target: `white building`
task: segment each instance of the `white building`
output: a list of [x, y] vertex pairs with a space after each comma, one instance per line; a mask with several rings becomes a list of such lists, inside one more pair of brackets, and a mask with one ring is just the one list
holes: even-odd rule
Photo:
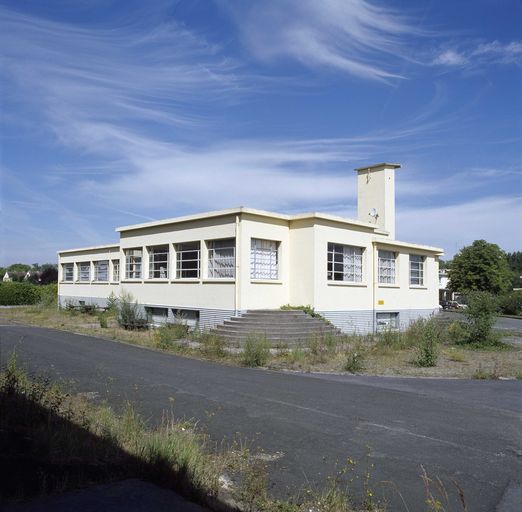
[[283, 305], [309, 305], [345, 332], [372, 332], [379, 325], [406, 326], [412, 319], [438, 312], [438, 257], [443, 254], [442, 249], [395, 240], [395, 196], [394, 183], [397, 164], [381, 164], [358, 170], [358, 220], [319, 213], [287, 215], [241, 207], [117, 228], [120, 238], [119, 244], [59, 251], [59, 299], [62, 306], [65, 302], [103, 304], [111, 293], [130, 292], [153, 319], [174, 319], [176, 314], [181, 313], [204, 328], [210, 328], [247, 310], [276, 309]]

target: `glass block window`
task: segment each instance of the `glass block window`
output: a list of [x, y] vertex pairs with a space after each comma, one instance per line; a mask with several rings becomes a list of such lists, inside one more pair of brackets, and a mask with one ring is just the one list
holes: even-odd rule
[[63, 264], [62, 268], [63, 272], [63, 281], [73, 281], [74, 271], [74, 264], [72, 263], [66, 263], [68, 264]]
[[333, 281], [362, 282], [363, 274], [363, 248], [331, 243], [328, 243], [327, 272], [327, 279]]
[[424, 257], [419, 255], [409, 255], [410, 279], [410, 285], [416, 285], [420, 286], [424, 285]]
[[125, 279], [141, 279], [142, 275], [142, 260], [143, 252], [141, 248], [139, 249], [129, 249], [125, 250]]
[[395, 284], [396, 280], [396, 254], [391, 251], [386, 251], [378, 250], [378, 282], [385, 284]]
[[99, 261], [94, 261], [94, 281], [108, 281], [109, 264], [109, 260], [103, 260]]
[[229, 238], [231, 239], [215, 240], [210, 241], [207, 243], [208, 249], [208, 278], [235, 278], [235, 238]]
[[112, 260], [112, 267], [113, 271], [112, 276], [112, 281], [117, 282], [119, 282], [120, 278], [120, 260]]
[[80, 262], [82, 263], [78, 263], [78, 280], [81, 281], [90, 281], [90, 262]]
[[269, 240], [256, 239], [252, 238], [251, 243], [250, 270], [250, 277], [253, 279], [278, 279], [278, 242]]
[[166, 245], [159, 246], [149, 247], [148, 251], [149, 253], [149, 279], [154, 279], [161, 278], [165, 279], [168, 278], [169, 256], [169, 247], [170, 246]]
[[185, 278], [199, 278], [200, 274], [200, 242], [189, 242], [189, 243], [176, 244], [176, 279]]

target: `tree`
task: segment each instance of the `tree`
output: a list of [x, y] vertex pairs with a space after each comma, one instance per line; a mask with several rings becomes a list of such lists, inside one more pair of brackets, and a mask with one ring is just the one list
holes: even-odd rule
[[16, 263], [11, 265], [7, 268], [8, 272], [22, 273], [24, 274], [31, 269], [31, 266], [26, 264], [20, 263]]
[[513, 287], [519, 288], [522, 287], [522, 251], [517, 251], [512, 253], [507, 253], [507, 257], [509, 265], [514, 274]]
[[449, 268], [450, 290], [462, 293], [469, 291], [483, 291], [498, 294], [507, 291], [511, 286], [513, 274], [509, 267], [506, 255], [496, 244], [489, 243], [484, 240], [475, 240], [471, 246], [464, 247], [453, 259]]

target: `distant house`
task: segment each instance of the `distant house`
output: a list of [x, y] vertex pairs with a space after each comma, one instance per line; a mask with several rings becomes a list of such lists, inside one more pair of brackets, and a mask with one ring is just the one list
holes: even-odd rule
[[9, 275], [7, 271], [6, 271], [3, 277], [2, 281], [5, 282], [11, 282], [12, 280], [12, 279]]
[[371, 332], [380, 327], [399, 327], [438, 311], [439, 281], [438, 259], [444, 252], [438, 248], [395, 240], [395, 173], [399, 165], [385, 163], [358, 169], [358, 216], [357, 220], [320, 213], [288, 215], [241, 207], [186, 216], [117, 228], [120, 238], [117, 244], [59, 251], [59, 302], [105, 304], [110, 293], [130, 292], [153, 321], [173, 321], [178, 314], [204, 328], [211, 328], [234, 316], [239, 316], [248, 310], [277, 309], [286, 304], [311, 306], [344, 332]]

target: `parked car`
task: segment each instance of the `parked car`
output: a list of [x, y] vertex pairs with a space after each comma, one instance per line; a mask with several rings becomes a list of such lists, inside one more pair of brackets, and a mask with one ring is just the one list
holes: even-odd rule
[[445, 300], [441, 300], [439, 303], [439, 307], [443, 310], [451, 309], [450, 308], [450, 301]]

